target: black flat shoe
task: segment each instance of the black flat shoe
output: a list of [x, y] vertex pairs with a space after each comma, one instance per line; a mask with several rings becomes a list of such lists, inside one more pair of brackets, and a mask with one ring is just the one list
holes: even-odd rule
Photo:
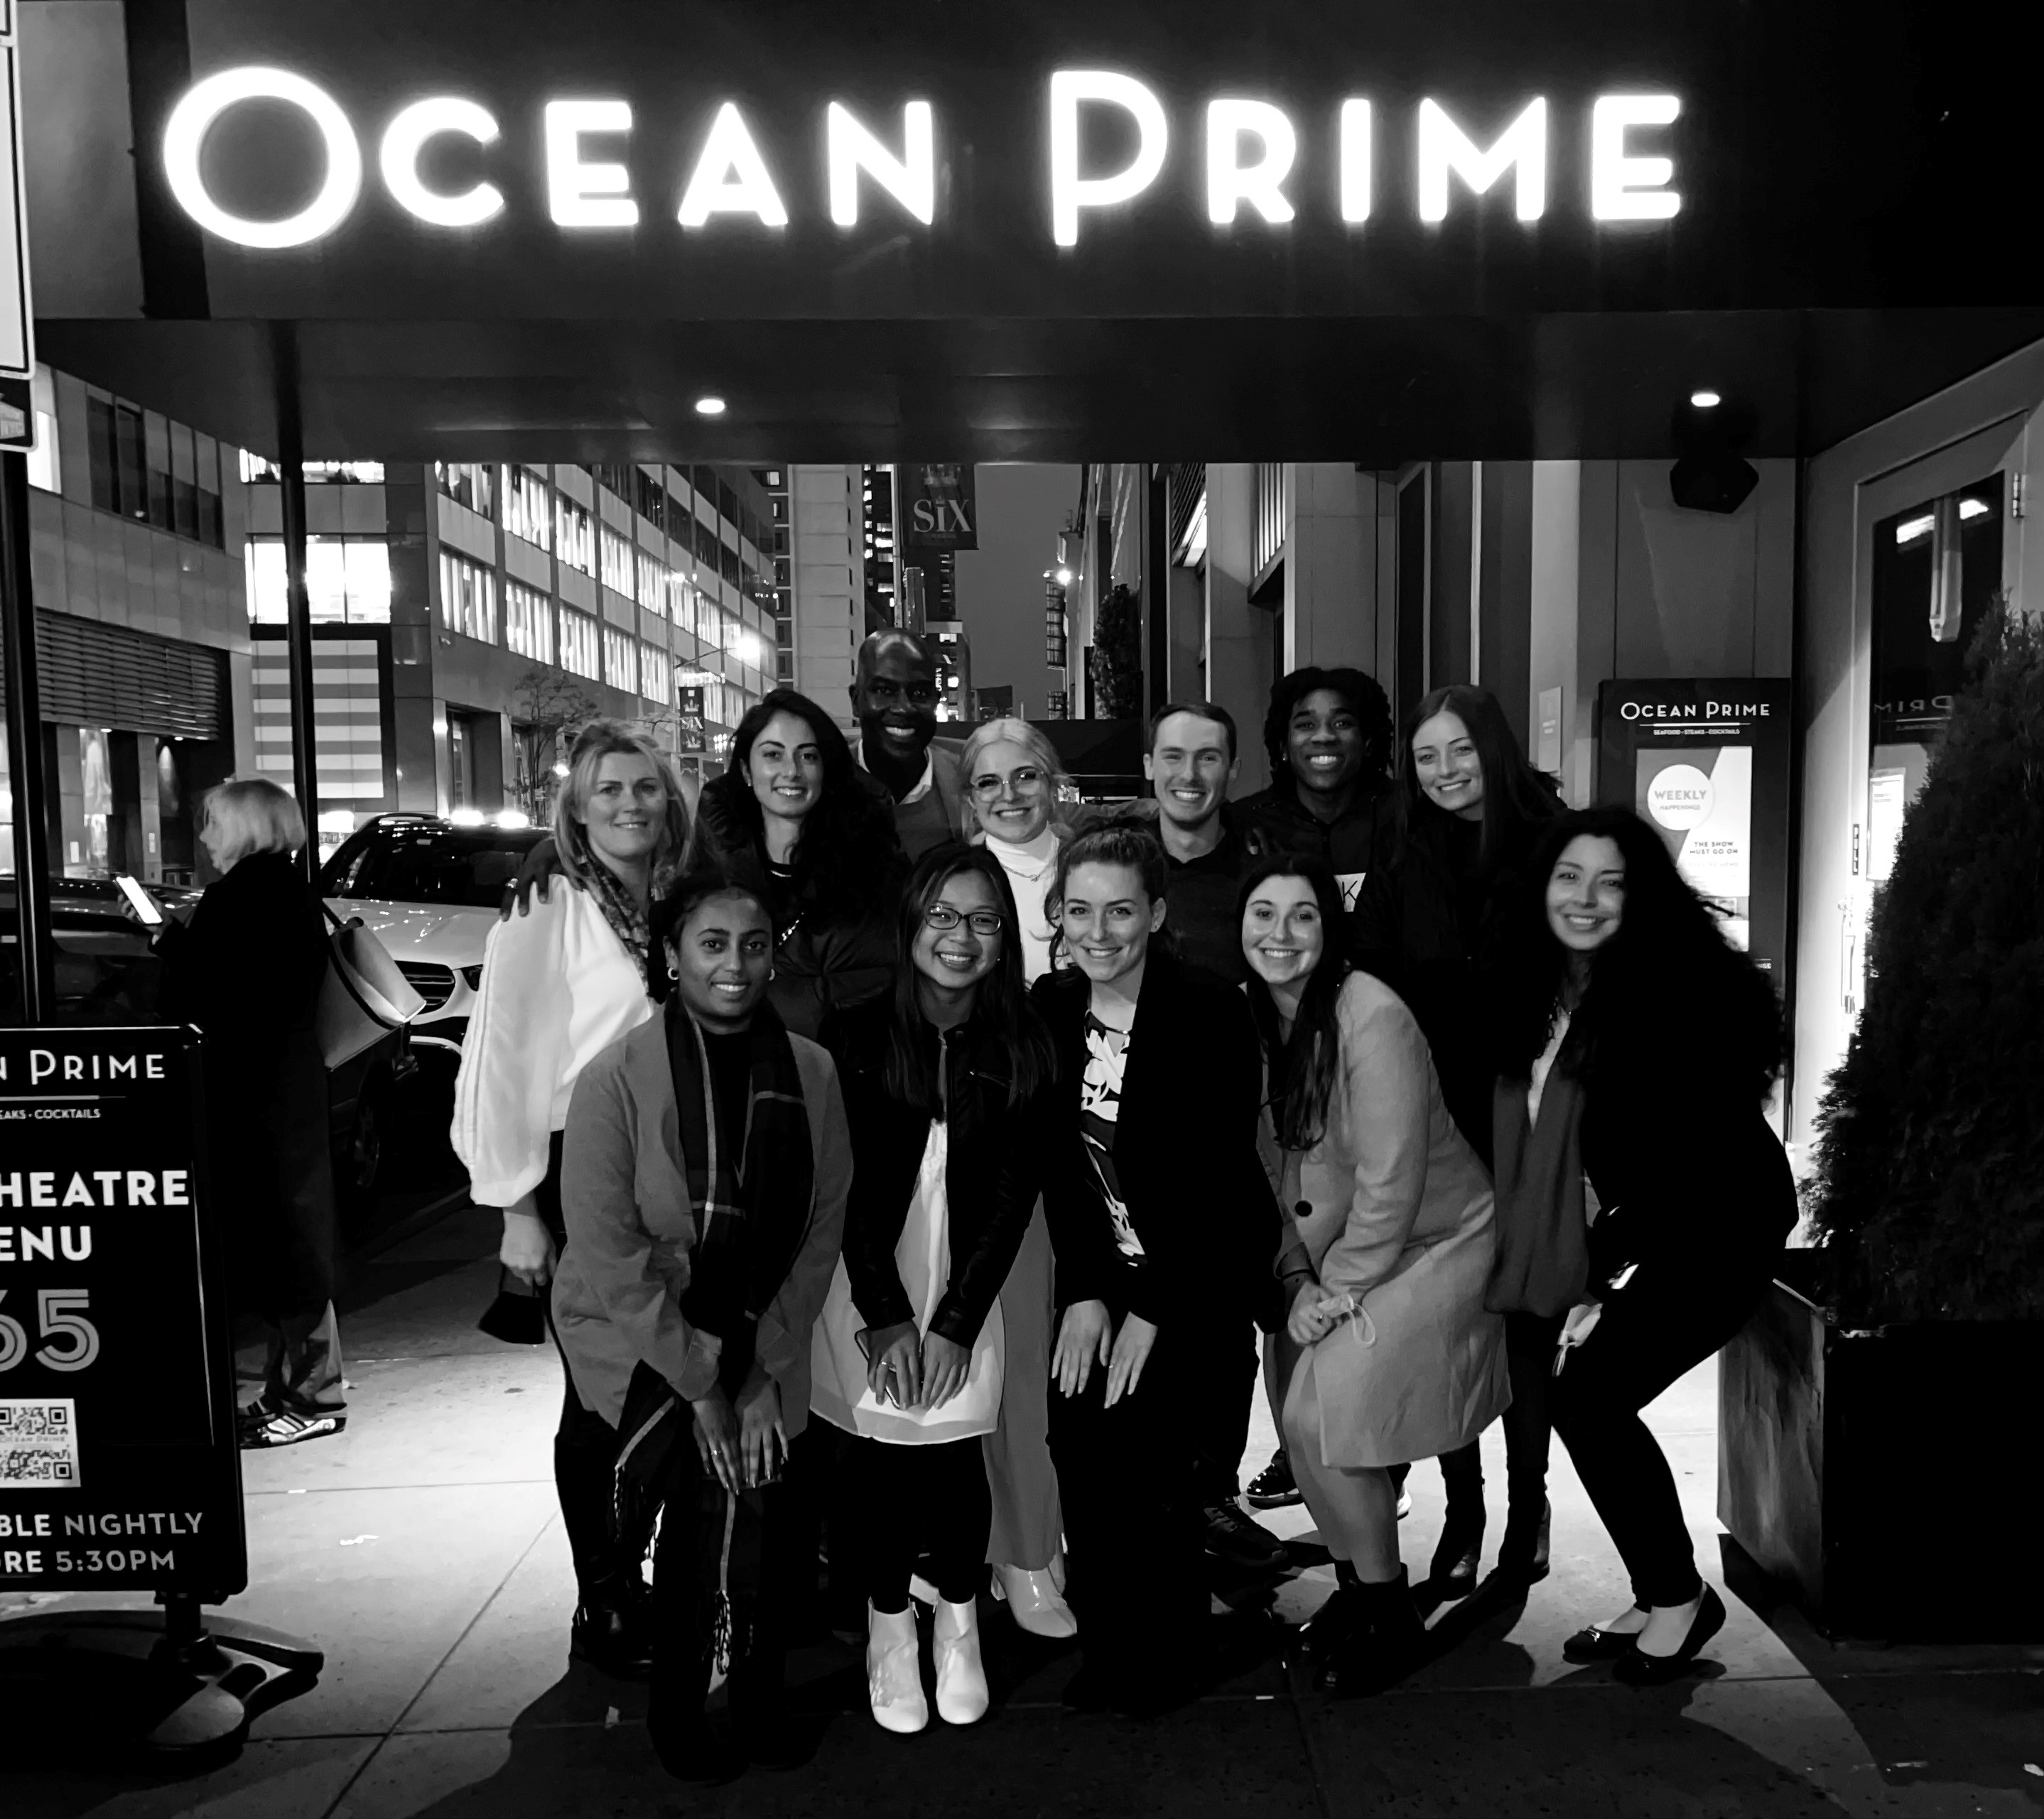
[[1632, 1686], [1662, 1685], [1679, 1678], [1691, 1667], [1700, 1652], [1722, 1629], [1727, 1616], [1721, 1598], [1711, 1587], [1704, 1586], [1697, 1613], [1680, 1648], [1671, 1656], [1650, 1655], [1636, 1646], [1614, 1661], [1613, 1676]]
[[1265, 1468], [1251, 1480], [1243, 1494], [1245, 1501], [1254, 1509], [1270, 1509], [1297, 1505], [1304, 1499], [1290, 1468], [1285, 1449], [1277, 1449]]
[[1457, 1520], [1451, 1511], [1429, 1568], [1428, 1590], [1441, 1601], [1450, 1602], [1467, 1598], [1474, 1591], [1478, 1576], [1485, 1525], [1480, 1511], [1473, 1522]]
[[571, 1623], [571, 1654], [614, 1678], [644, 1679], [651, 1667], [651, 1651], [646, 1608], [650, 1601], [642, 1586], [635, 1596], [630, 1588], [593, 1588], [576, 1610]]
[[1561, 1649], [1565, 1660], [1577, 1665], [1615, 1660], [1632, 1651], [1636, 1643], [1638, 1633], [1608, 1631], [1590, 1625], [1566, 1638]]
[[1550, 1571], [1551, 1503], [1543, 1499], [1537, 1518], [1527, 1514], [1523, 1507], [1514, 1509], [1509, 1514], [1500, 1548], [1496, 1571], [1500, 1578], [1509, 1583], [1528, 1587], [1548, 1577]]
[[1206, 1553], [1244, 1570], [1266, 1573], [1281, 1570], [1289, 1564], [1289, 1556], [1281, 1540], [1250, 1518], [1231, 1499], [1206, 1506], [1203, 1512], [1204, 1545]]

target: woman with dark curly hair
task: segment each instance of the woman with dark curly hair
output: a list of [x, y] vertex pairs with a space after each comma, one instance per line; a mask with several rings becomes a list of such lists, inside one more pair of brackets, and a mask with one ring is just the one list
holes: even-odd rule
[[[1698, 1575], [1673, 1475], [1639, 1410], [1739, 1330], [1764, 1292], [1796, 1216], [1796, 1194], [1785, 1153], [1763, 1115], [1783, 1061], [1781, 1012], [1766, 976], [1727, 942], [1715, 915], [1681, 880], [1662, 835], [1627, 810], [1612, 807], [1562, 815], [1542, 837], [1507, 926], [1500, 980], [1497, 1183], [1502, 1236], [1489, 1304], [1565, 1315], [1551, 1395], [1553, 1422], [1632, 1577], [1632, 1606], [1569, 1639], [1570, 1660], [1612, 1659], [1621, 1679], [1651, 1684], [1677, 1675], [1723, 1624], [1723, 1601]], [[1669, 1116], [1680, 1119], [1681, 1143], [1668, 1142]]]
[[[1473, 1149], [1487, 1165], [1492, 1158], [1491, 1100], [1495, 1069], [1484, 977], [1503, 914], [1542, 830], [1563, 808], [1553, 785], [1527, 762], [1496, 697], [1479, 687], [1454, 685], [1432, 691], [1408, 714], [1398, 757], [1396, 846], [1358, 899], [1352, 928], [1357, 963], [1387, 981], [1411, 1008], [1427, 1040], [1448, 1110]], [[1523, 1313], [1508, 1322], [1514, 1404], [1505, 1417], [1510, 1499], [1499, 1570], [1528, 1583], [1548, 1572], [1546, 1391], [1557, 1326]], [[1480, 1456], [1473, 1444], [1443, 1461], [1448, 1512], [1431, 1571], [1431, 1589], [1443, 1598], [1466, 1597], [1476, 1586], [1486, 1520]]]
[[1357, 669], [1308, 666], [1287, 673], [1273, 689], [1262, 733], [1273, 779], [1270, 786], [1235, 805], [1236, 819], [1250, 831], [1250, 843], [1258, 855], [1309, 854], [1327, 859], [1343, 881], [1345, 900], [1352, 906], [1363, 878], [1384, 857], [1393, 729], [1391, 712], [1383, 690], [1372, 677]]
[[741, 865], [748, 857], [763, 871], [777, 934], [772, 1002], [789, 1029], [813, 1038], [827, 1015], [884, 993], [894, 973], [892, 919], [904, 867], [889, 797], [855, 765], [846, 739], [823, 708], [793, 690], [768, 693], [740, 722], [725, 774], [704, 786], [698, 804], [698, 832]]

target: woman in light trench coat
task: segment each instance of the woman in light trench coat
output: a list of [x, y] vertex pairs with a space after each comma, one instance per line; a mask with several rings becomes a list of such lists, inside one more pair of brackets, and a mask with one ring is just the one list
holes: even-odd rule
[[1339, 882], [1324, 860], [1294, 856], [1268, 861], [1249, 874], [1240, 897], [1249, 995], [1269, 1065], [1268, 1157], [1289, 1217], [1277, 1265], [1289, 1316], [1281, 1337], [1284, 1433], [1296, 1476], [1337, 1568], [1337, 1591], [1306, 1625], [1304, 1641], [1321, 1664], [1321, 1684], [1339, 1694], [1378, 1691], [1407, 1672], [1423, 1652], [1424, 1631], [1397, 1556], [1396, 1492], [1388, 1468], [1446, 1453], [1473, 1440], [1509, 1403], [1502, 1320], [1483, 1305], [1496, 1245], [1489, 1178], [1447, 1111], [1427, 1043], [1408, 1007], [1378, 979], [1347, 969], [1339, 950], [1343, 908]]

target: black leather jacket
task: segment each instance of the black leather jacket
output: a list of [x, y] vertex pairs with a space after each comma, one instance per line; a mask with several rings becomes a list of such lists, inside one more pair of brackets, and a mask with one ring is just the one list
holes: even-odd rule
[[[1052, 1087], [1048, 1079], [1033, 1098], [1011, 1107], [1008, 1056], [970, 1023], [940, 1041], [947, 1092], [949, 1280], [929, 1330], [964, 1347], [973, 1344], [1009, 1272], [1032, 1216], [1040, 1189], [1043, 1119]], [[837, 1061], [853, 1148], [855, 1171], [846, 1218], [843, 1252], [855, 1303], [868, 1326], [879, 1329], [916, 1318], [894, 1260], [930, 1131], [932, 1115], [891, 1094], [885, 1078], [891, 1001], [884, 1000], [834, 1015], [824, 1028], [824, 1040]], [[940, 1038], [925, 1027], [934, 1061]]]

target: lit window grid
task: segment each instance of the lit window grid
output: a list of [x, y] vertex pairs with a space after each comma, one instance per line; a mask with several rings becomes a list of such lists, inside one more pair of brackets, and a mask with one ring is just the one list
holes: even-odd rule
[[588, 510], [576, 502], [556, 496], [555, 501], [556, 553], [561, 564], [594, 578], [597, 573], [596, 548], [594, 524]]
[[500, 467], [500, 497], [503, 508], [502, 523], [506, 532], [544, 552], [551, 548], [553, 514], [546, 483], [523, 467], [507, 465]]
[[554, 661], [554, 609], [550, 598], [517, 582], [506, 581], [505, 591], [505, 646], [510, 650], [536, 662], [551, 665]]
[[601, 578], [603, 585], [629, 598], [634, 596], [636, 585], [634, 547], [628, 539], [606, 524], [600, 528]]
[[670, 574], [665, 564], [642, 550], [637, 553], [637, 602], [642, 608], [663, 617], [670, 616]]
[[671, 708], [674, 700], [671, 660], [667, 652], [653, 645], [642, 643], [640, 647], [640, 678], [639, 693], [649, 700]]
[[588, 681], [597, 681], [601, 679], [601, 650], [598, 624], [595, 618], [563, 605], [559, 610], [560, 667]]
[[610, 686], [635, 695], [638, 691], [637, 641], [628, 634], [607, 625], [602, 627], [604, 680]]
[[487, 643], [496, 643], [496, 578], [494, 572], [443, 548], [440, 555], [441, 613], [443, 624], [450, 630]]
[[[387, 541], [379, 538], [309, 537], [307, 540], [306, 578], [310, 620], [317, 624], [385, 624], [390, 621], [392, 587]], [[244, 566], [252, 624], [287, 624], [288, 601], [283, 543], [280, 538], [250, 537], [244, 548]]]

